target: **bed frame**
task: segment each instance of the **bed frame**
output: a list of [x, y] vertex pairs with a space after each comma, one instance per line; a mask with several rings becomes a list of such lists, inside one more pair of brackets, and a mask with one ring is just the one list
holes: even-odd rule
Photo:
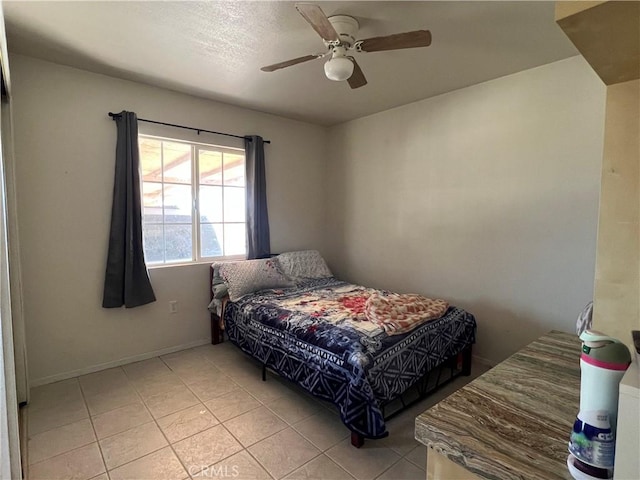
[[[211, 320], [211, 343], [215, 345], [224, 341], [223, 331], [220, 326], [221, 319], [216, 313], [210, 312]], [[209, 291], [210, 301], [214, 300], [214, 295], [212, 287], [213, 284], [214, 274], [213, 264], [209, 269]]]
[[[385, 420], [389, 420], [449, 383], [458, 377], [471, 375], [472, 351], [472, 346], [470, 345], [461, 352], [447, 359], [437, 366], [425, 373], [414, 385], [394, 399], [381, 405]], [[224, 331], [221, 327], [221, 317], [211, 311], [211, 326], [212, 344], [218, 344], [224, 342]], [[364, 444], [364, 438], [361, 434], [351, 431], [351, 444], [358, 449]], [[209, 283], [210, 299], [213, 300], [213, 292], [211, 286], [213, 282], [213, 268], [209, 268], [210, 276]], [[266, 381], [267, 366], [262, 364], [262, 380]]]

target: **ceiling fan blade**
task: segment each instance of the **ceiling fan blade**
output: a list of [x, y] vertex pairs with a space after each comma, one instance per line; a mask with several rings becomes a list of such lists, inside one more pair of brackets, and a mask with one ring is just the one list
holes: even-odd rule
[[339, 36], [338, 34], [324, 13], [319, 6], [313, 4], [303, 3], [299, 3], [295, 5], [298, 11], [312, 27], [324, 40], [331, 41], [339, 41]]
[[356, 42], [356, 45], [359, 45], [359, 50], [366, 52], [372, 52], [430, 46], [431, 42], [431, 33], [427, 30], [420, 30], [416, 31], [408, 32], [379, 37], [374, 37]]
[[267, 72], [272, 72], [276, 70], [284, 68], [315, 59], [320, 57], [323, 55], [309, 55], [305, 56], [278, 63], [267, 66], [261, 68], [262, 71]]
[[359, 88], [367, 84], [367, 81], [360, 67], [356, 61], [354, 57], [349, 57], [354, 65], [354, 70], [351, 76], [348, 80], [349, 86], [353, 89]]

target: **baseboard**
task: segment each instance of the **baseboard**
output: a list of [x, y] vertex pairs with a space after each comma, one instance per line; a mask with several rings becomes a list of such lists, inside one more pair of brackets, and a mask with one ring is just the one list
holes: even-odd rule
[[32, 380], [29, 384], [31, 388], [91, 373], [119, 366], [138, 361], [146, 360], [157, 356], [169, 354], [178, 351], [196, 347], [210, 343], [210, 337], [196, 341], [163, 349], [127, 357], [117, 360], [87, 367], [71, 371]]
[[483, 357], [478, 356], [476, 355], [472, 355], [472, 361], [488, 368], [492, 368], [496, 365], [495, 362], [493, 362]]
[[[178, 351], [196, 347], [210, 343], [210, 339], [208, 338], [196, 341], [163, 349], [123, 358], [121, 359], [54, 375], [32, 380], [29, 384], [31, 388], [95, 372], [123, 365], [134, 362], [172, 353]], [[489, 368], [495, 367], [495, 363], [487, 359], [474, 354], [472, 357], [473, 361]]]

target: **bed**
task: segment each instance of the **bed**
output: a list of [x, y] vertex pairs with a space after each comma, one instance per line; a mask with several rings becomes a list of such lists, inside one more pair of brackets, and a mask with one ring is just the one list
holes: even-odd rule
[[[361, 446], [365, 438], [375, 439], [386, 437], [385, 407], [418, 386], [424, 395], [429, 373], [445, 365], [451, 368], [450, 377], [470, 373], [471, 347], [475, 341], [476, 322], [472, 314], [454, 306], [445, 306], [443, 315], [400, 328], [383, 322], [372, 323], [369, 307], [377, 299], [386, 300], [395, 294], [351, 284], [334, 278], [322, 259], [321, 267], [317, 267], [319, 253], [315, 251], [285, 253], [283, 258], [218, 264], [212, 265], [212, 340], [220, 342], [223, 329], [230, 341], [271, 370], [297, 384], [314, 396], [333, 403], [339, 410], [342, 421], [352, 431], [352, 444]], [[256, 280], [253, 270], [256, 265], [267, 273], [268, 279]], [[224, 300], [217, 290], [222, 285], [229, 297]]]

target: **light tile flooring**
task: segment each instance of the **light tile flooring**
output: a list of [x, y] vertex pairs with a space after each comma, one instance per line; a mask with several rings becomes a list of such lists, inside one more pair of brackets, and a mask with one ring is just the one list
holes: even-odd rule
[[[331, 405], [316, 400], [285, 380], [269, 373], [266, 383], [261, 380], [261, 366], [228, 342], [217, 346], [208, 345], [35, 388], [27, 408], [28, 430], [28, 479], [120, 480], [124, 479], [147, 480], [163, 479], [178, 480], [202, 478], [259, 479], [369, 479], [392, 480], [425, 478], [426, 450], [414, 438], [414, 417], [469, 381], [470, 377], [462, 377], [388, 422], [389, 437], [378, 441], [367, 440], [361, 450], [350, 446], [350, 434]], [[474, 368], [474, 376], [484, 372]]]

